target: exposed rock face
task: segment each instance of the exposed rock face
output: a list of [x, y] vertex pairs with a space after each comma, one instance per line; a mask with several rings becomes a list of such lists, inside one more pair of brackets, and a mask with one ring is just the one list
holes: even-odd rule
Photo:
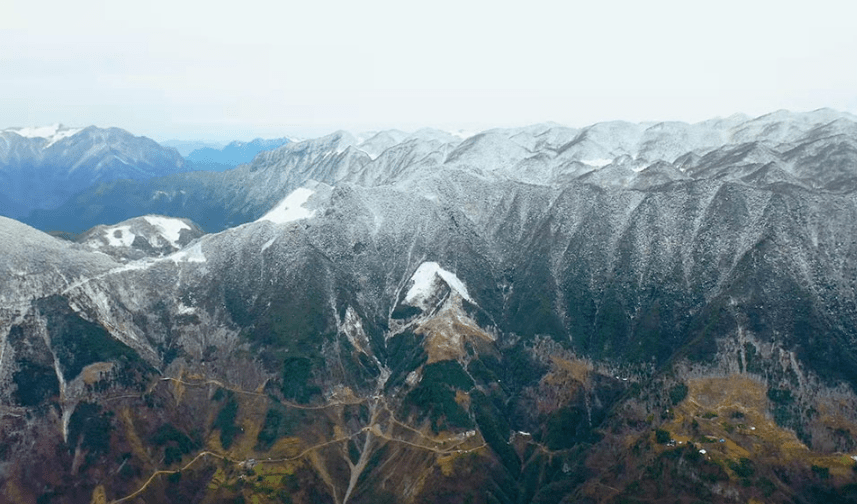
[[190, 221], [148, 217], [88, 231], [81, 244], [65, 243], [12, 220], [0, 220], [0, 310], [0, 401], [4, 450], [0, 455], [4, 498], [26, 501], [45, 496], [61, 502], [89, 502], [96, 494], [112, 500], [219, 502], [251, 497], [263, 502], [502, 502], [619, 501], [646, 493], [681, 500], [731, 501], [847, 498], [857, 429], [857, 241], [857, 200], [845, 184], [856, 168], [848, 159], [851, 121], [821, 113], [729, 119], [696, 125], [611, 123], [578, 130], [544, 127], [489, 132], [464, 140], [378, 137], [371, 155], [359, 150], [361, 141], [342, 132], [320, 140], [287, 145], [233, 172], [248, 184], [240, 198], [233, 187], [212, 197], [253, 218], [216, 234], [202, 235]]

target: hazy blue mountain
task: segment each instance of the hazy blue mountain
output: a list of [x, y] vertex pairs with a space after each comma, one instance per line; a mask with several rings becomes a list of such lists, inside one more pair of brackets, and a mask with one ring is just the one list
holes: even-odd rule
[[192, 162], [197, 169], [212, 171], [221, 171], [233, 168], [241, 164], [252, 162], [256, 155], [263, 151], [272, 150], [290, 142], [289, 138], [267, 139], [258, 138], [248, 142], [234, 141], [221, 148], [205, 147], [196, 149], [185, 156], [188, 161]]
[[210, 142], [199, 140], [179, 140], [175, 139], [160, 142], [160, 144], [166, 147], [174, 148], [179, 152], [181, 156], [186, 158], [189, 154], [195, 150], [206, 148], [221, 149], [225, 144], [225, 142]]
[[41, 229], [80, 232], [98, 224], [111, 224], [145, 214], [155, 214], [186, 217], [208, 232], [218, 231], [244, 223], [259, 217], [287, 193], [310, 179], [333, 184], [350, 172], [356, 173], [370, 159], [368, 155], [350, 146], [357, 140], [348, 133], [338, 132], [327, 136], [302, 142], [286, 144], [275, 150], [262, 152], [253, 162], [225, 172], [211, 172], [201, 171], [143, 180], [116, 180], [81, 192], [57, 210], [35, 210], [25, 221]]
[[175, 149], [163, 147], [151, 139], [137, 136], [118, 128], [98, 128], [93, 126], [75, 129], [55, 125], [41, 128], [11, 128], [0, 131], [0, 204], [0, 214], [21, 217], [35, 209], [53, 209], [59, 207], [73, 195], [95, 184], [120, 179], [138, 180], [187, 171], [188, 166]]

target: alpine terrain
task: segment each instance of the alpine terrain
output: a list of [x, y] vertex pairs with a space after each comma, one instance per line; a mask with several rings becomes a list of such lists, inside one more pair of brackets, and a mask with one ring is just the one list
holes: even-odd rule
[[185, 162], [175, 149], [163, 147], [146, 137], [137, 137], [120, 128], [68, 128], [58, 124], [52, 126], [33, 128], [8, 128], [0, 131], [0, 215], [17, 218], [26, 217], [33, 209], [54, 209], [64, 203], [73, 195], [95, 184], [118, 179], [142, 179], [187, 171]]
[[[777, 112], [757, 118], [736, 116], [697, 123], [601, 123], [576, 130], [552, 124], [487, 131], [464, 138], [434, 129], [355, 135], [343, 131], [258, 153], [252, 162], [224, 172], [172, 173], [143, 180], [121, 173], [21, 222], [0, 216], [0, 502], [79, 503], [536, 503], [857, 502], [857, 117], [827, 109], [807, 113]], [[80, 132], [46, 147], [46, 138], [28, 148], [50, 150], [85, 133]], [[78, 233], [74, 241], [52, 237], [37, 228]]]

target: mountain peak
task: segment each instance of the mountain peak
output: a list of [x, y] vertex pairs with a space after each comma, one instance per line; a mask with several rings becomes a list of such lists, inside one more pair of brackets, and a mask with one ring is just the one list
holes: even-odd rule
[[26, 138], [39, 138], [48, 140], [50, 145], [62, 139], [75, 135], [85, 128], [73, 128], [67, 127], [59, 123], [46, 126], [30, 127], [15, 127], [4, 129], [3, 132], [10, 132]]

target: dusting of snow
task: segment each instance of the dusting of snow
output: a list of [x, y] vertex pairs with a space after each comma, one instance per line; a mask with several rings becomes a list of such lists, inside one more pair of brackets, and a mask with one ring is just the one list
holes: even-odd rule
[[599, 168], [606, 166], [612, 163], [613, 161], [612, 159], [602, 158], [598, 158], [596, 159], [590, 159], [580, 160], [581, 163], [591, 166]]
[[298, 188], [291, 193], [266, 214], [257, 221], [269, 221], [278, 224], [283, 224], [312, 217], [316, 212], [302, 207], [316, 191], [306, 188]]
[[111, 228], [107, 228], [104, 230], [105, 236], [108, 241], [108, 245], [114, 247], [118, 247], [122, 246], [126, 247], [130, 247], [134, 241], [136, 235], [130, 231], [130, 226], [120, 226]]
[[178, 240], [179, 240], [181, 231], [184, 229], [191, 230], [190, 226], [184, 222], [178, 219], [159, 216], [148, 215], [143, 217], [147, 222], [153, 226], [159, 229], [163, 237], [169, 241], [173, 247], [179, 248]]
[[438, 276], [446, 282], [449, 287], [471, 303], [475, 303], [468, 293], [465, 284], [454, 274], [442, 268], [435, 262], [424, 262], [417, 269], [411, 278], [413, 285], [408, 291], [405, 297], [405, 302], [414, 306], [421, 305], [423, 301], [432, 295], [435, 277]]

